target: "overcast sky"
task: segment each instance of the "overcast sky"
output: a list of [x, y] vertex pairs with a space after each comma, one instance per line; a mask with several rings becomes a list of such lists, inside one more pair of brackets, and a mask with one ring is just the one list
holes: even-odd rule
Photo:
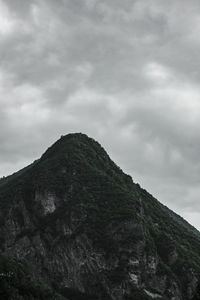
[[72, 132], [83, 132], [99, 141], [115, 162], [137, 182], [170, 208], [179, 213], [200, 230], [200, 185], [199, 181], [200, 165], [200, 0], [194, 0], [39, 0], [0, 0], [0, 176], [8, 175], [37, 159], [45, 150], [62, 135]]

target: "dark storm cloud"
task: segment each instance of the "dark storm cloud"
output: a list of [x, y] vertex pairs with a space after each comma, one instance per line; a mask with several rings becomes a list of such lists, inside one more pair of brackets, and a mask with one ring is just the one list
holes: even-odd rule
[[199, 191], [198, 175], [200, 171], [200, 164], [198, 160], [200, 148], [200, 92], [199, 83], [200, 79], [199, 64], [200, 39], [199, 35], [200, 23], [200, 1], [172, 0], [168, 1], [148, 0], [111, 0], [107, 1], [91, 0], [67, 0], [57, 1], [51, 0], [33, 1], [17, 0], [0, 0], [0, 152], [1, 176], [11, 173], [40, 156], [43, 151], [61, 135], [69, 132], [82, 131], [99, 140], [116, 162], [137, 181], [162, 201], [200, 227], [197, 219], [200, 208], [198, 199]]

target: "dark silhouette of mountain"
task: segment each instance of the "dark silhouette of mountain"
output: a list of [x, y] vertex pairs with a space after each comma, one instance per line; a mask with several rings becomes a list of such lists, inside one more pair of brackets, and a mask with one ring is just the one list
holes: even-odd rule
[[[179, 216], [160, 203], [150, 194], [132, 181], [131, 177], [125, 174], [110, 158], [100, 144], [82, 133], [64, 135], [44, 153], [39, 159], [29, 166], [10, 176], [0, 180], [0, 245], [2, 255], [6, 254], [10, 267], [16, 266], [16, 273], [20, 264], [28, 266], [28, 270], [25, 274], [25, 287], [33, 284], [32, 288], [35, 292], [35, 283], [33, 278], [37, 278], [38, 291], [41, 291], [41, 298], [35, 296], [34, 292], [28, 297], [19, 283], [17, 289], [21, 298], [16, 299], [61, 299], [59, 294], [71, 300], [91, 299], [95, 300], [168, 299], [180, 300], [198, 298], [198, 286], [200, 282], [200, 234], [196, 229]], [[10, 286], [14, 288], [17, 280], [15, 275]], [[0, 273], [6, 272], [2, 270], [3, 264], [0, 259]], [[4, 278], [5, 286], [0, 285], [1, 291], [6, 285]], [[14, 299], [8, 295], [6, 299]], [[47, 291], [53, 294], [45, 295]]]

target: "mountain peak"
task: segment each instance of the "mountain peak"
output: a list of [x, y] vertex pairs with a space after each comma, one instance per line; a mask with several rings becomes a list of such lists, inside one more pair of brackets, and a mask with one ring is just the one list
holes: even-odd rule
[[51, 169], [54, 166], [65, 167], [69, 170], [72, 169], [77, 171], [81, 174], [90, 170], [96, 171], [109, 174], [114, 173], [120, 175], [128, 180], [132, 180], [129, 176], [124, 174], [120, 168], [111, 160], [109, 156], [101, 145], [96, 141], [85, 134], [79, 133], [66, 134], [68, 135], [63, 136], [58, 140], [50, 147], [47, 150], [42, 156], [38, 164], [46, 162], [46, 165], [51, 165]]
[[92, 138], [88, 137], [86, 134], [80, 133], [71, 133], [66, 135], [62, 135], [53, 145], [48, 148], [46, 152], [42, 155], [42, 159], [46, 159], [48, 157], [59, 154], [63, 154], [68, 155], [66, 154], [71, 154], [75, 151], [83, 151], [87, 148], [94, 149], [102, 152], [104, 156], [105, 155], [108, 155], [107, 154], [100, 144]]
[[167, 299], [188, 300], [193, 298], [199, 282], [200, 266], [200, 237], [190, 225], [160, 203], [137, 184], [116, 165], [98, 142], [81, 133], [64, 135], [46, 151], [35, 163], [4, 180], [0, 187], [0, 216], [1, 252], [24, 260], [30, 268], [31, 272], [70, 300], [81, 299], [135, 300], [150, 299]]

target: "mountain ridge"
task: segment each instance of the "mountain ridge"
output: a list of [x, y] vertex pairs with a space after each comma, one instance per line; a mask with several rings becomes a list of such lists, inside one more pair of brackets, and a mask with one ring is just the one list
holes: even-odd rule
[[[0, 231], [2, 240], [1, 251], [28, 262], [31, 271], [48, 284], [58, 291], [75, 299], [75, 294], [97, 296], [101, 299], [151, 299], [156, 297], [160, 299], [193, 299], [199, 281], [200, 267], [200, 260], [199, 256], [200, 244], [199, 232], [184, 220], [159, 202], [151, 195], [137, 184], [114, 163], [99, 143], [81, 133], [64, 135], [46, 151], [39, 160], [18, 172], [0, 181], [0, 194], [1, 222]], [[183, 271], [188, 273], [183, 278]]]

